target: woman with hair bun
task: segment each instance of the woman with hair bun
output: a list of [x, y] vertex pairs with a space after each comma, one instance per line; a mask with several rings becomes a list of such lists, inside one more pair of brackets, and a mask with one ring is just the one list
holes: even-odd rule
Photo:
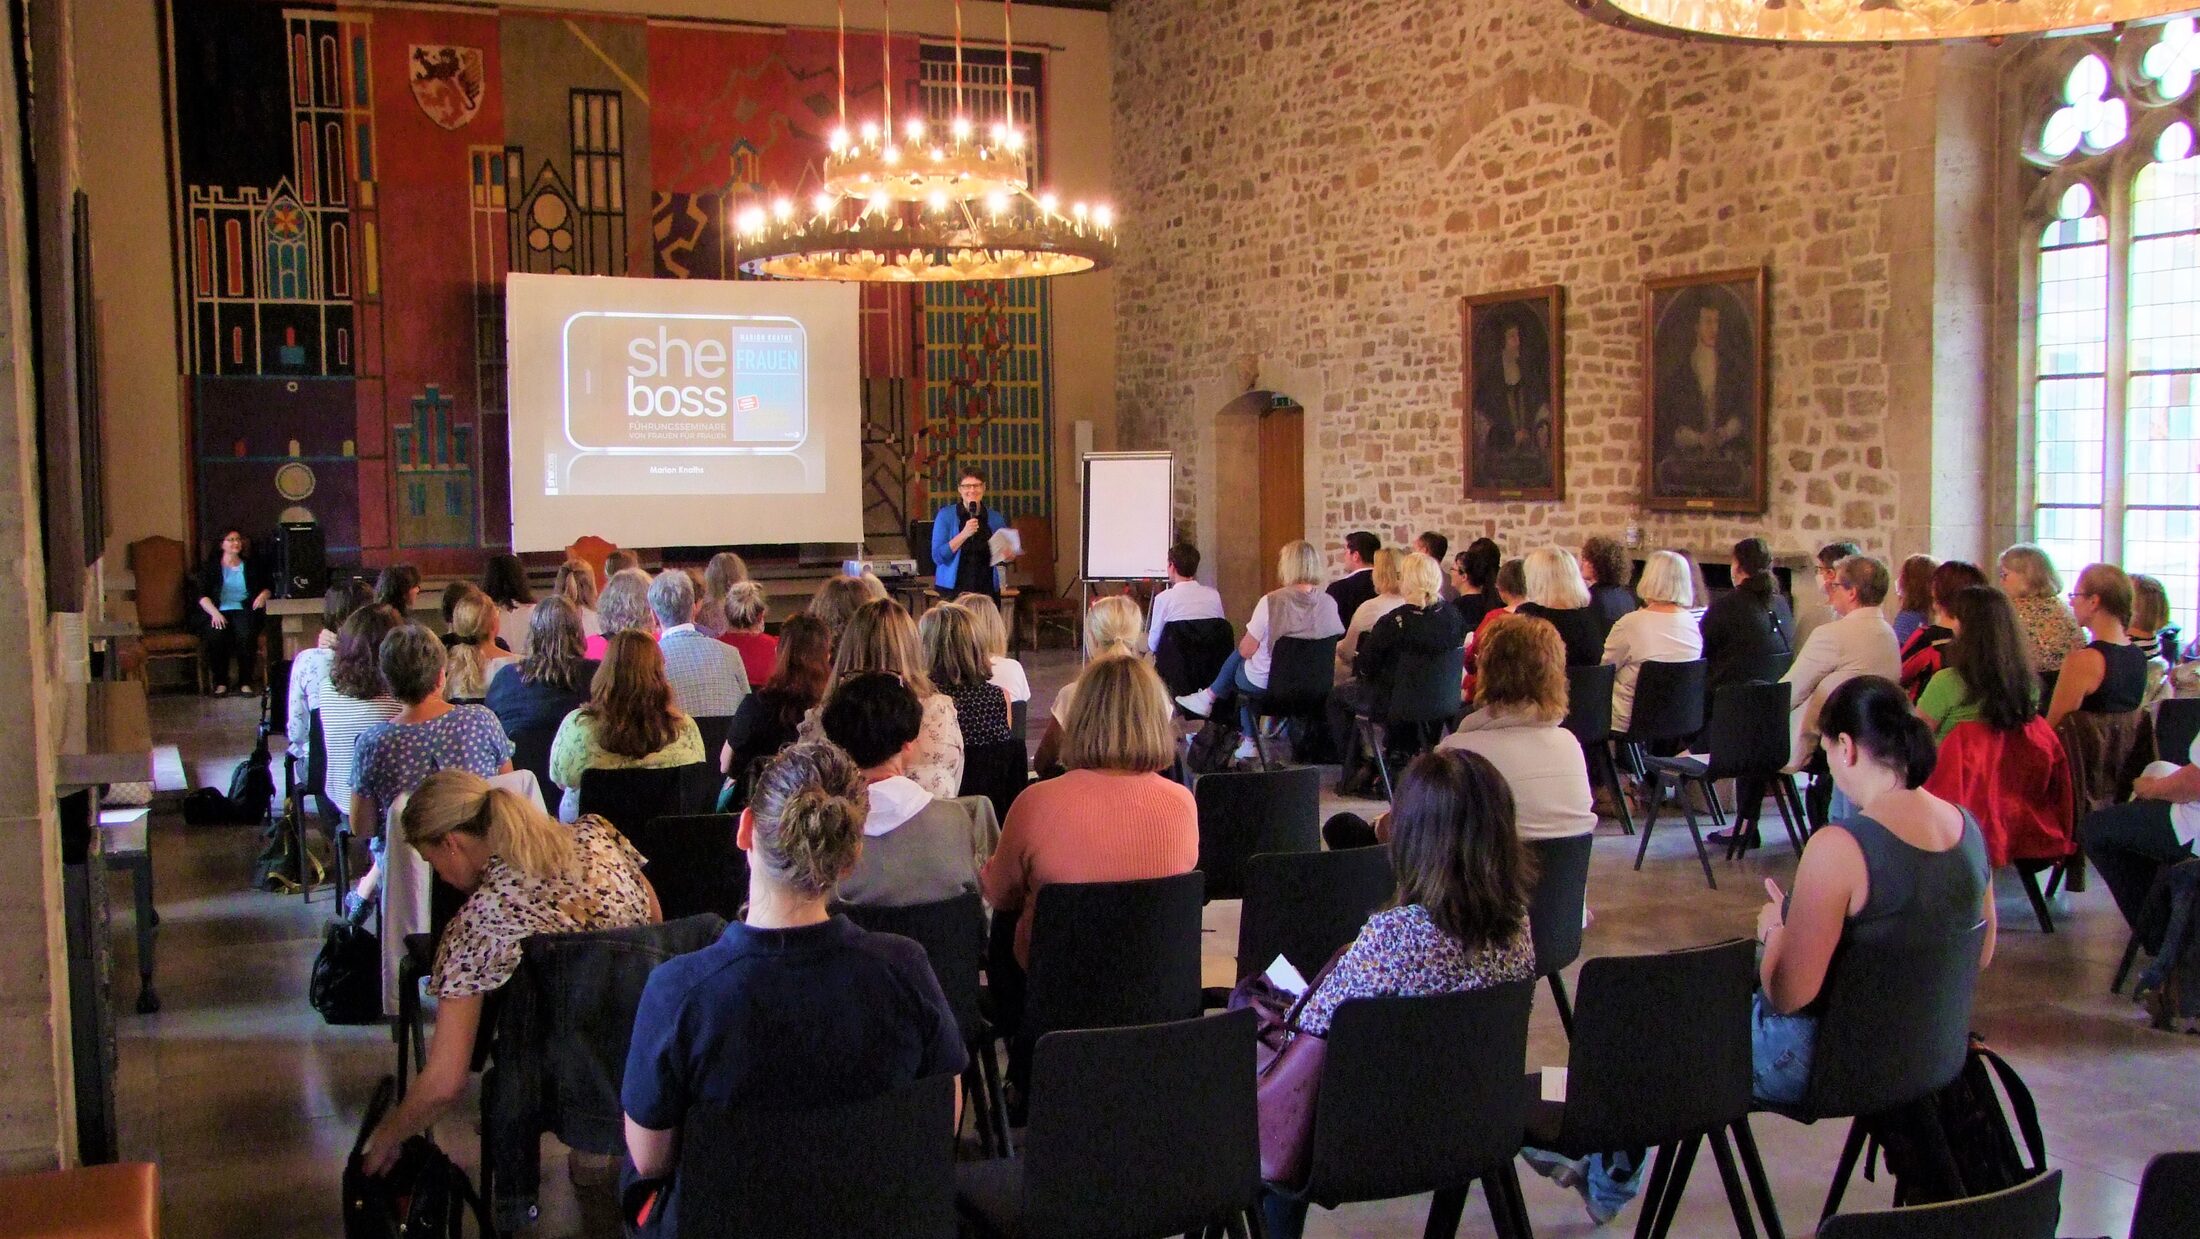
[[369, 1138], [362, 1156], [367, 1173], [380, 1175], [393, 1164], [404, 1140], [426, 1129], [465, 1093], [486, 995], [504, 985], [519, 968], [522, 940], [537, 934], [593, 931], [652, 923], [662, 918], [655, 894], [643, 875], [643, 859], [614, 827], [593, 815], [567, 828], [548, 817], [533, 802], [462, 769], [448, 769], [428, 776], [408, 798], [399, 819], [402, 836], [444, 881], [468, 894], [441, 938], [429, 985], [439, 1004], [425, 1069]]
[[[814, 1109], [867, 1100], [914, 1080], [959, 1073], [967, 1062], [963, 1039], [922, 948], [904, 937], [867, 932], [828, 909], [838, 882], [853, 872], [862, 852], [868, 805], [854, 760], [830, 742], [804, 741], [786, 748], [761, 769], [737, 829], [737, 844], [750, 855], [747, 915], [708, 948], [664, 962], [650, 975], [638, 1009], [622, 1086], [627, 1150], [639, 1179], [669, 1176], [675, 1162], [679, 1129], [691, 1108]], [[677, 1234], [677, 1180], [650, 1205], [661, 1233]]]

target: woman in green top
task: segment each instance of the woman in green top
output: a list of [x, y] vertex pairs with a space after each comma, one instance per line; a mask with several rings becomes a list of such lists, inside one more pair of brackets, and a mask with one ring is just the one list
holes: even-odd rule
[[577, 820], [582, 779], [589, 769], [681, 767], [706, 760], [697, 723], [675, 707], [661, 651], [648, 633], [630, 629], [613, 634], [607, 641], [605, 656], [592, 681], [590, 702], [566, 715], [553, 740], [548, 770], [552, 782], [563, 789], [559, 820]]
[[2027, 648], [2011, 603], [2001, 591], [1987, 586], [1970, 586], [1956, 593], [1946, 617], [1954, 638], [1946, 648], [1944, 668], [1935, 674], [1917, 703], [1918, 712], [1934, 729], [1936, 741], [1943, 740], [1960, 721], [1983, 720], [1998, 731], [2021, 728], [2038, 714], [2038, 678], [2031, 670]]

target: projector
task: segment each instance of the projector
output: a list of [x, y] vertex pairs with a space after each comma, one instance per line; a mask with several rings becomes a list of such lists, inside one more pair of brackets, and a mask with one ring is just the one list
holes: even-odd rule
[[872, 572], [881, 579], [897, 579], [915, 577], [918, 573], [917, 563], [912, 557], [871, 561]]

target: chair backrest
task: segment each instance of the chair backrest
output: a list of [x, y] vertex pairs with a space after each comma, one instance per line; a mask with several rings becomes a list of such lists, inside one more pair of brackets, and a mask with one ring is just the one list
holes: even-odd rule
[[980, 974], [985, 954], [987, 930], [982, 895], [973, 891], [945, 900], [908, 906], [840, 905], [836, 909], [867, 931], [895, 934], [918, 942], [926, 951], [937, 980], [967, 1041], [980, 1025]]
[[733, 814], [663, 815], [629, 827], [620, 823], [622, 832], [648, 862], [646, 874], [657, 894], [665, 920], [700, 913], [713, 913], [729, 921], [738, 920], [747, 897], [748, 869], [746, 856], [735, 843], [738, 816]]
[[941, 1075], [910, 1083], [866, 1101], [808, 1110], [728, 1110], [710, 1105], [693, 1108], [682, 1118], [676, 1179], [678, 1235], [727, 1239], [867, 1239], [875, 1234], [950, 1239], [957, 1233], [951, 1130], [956, 1077]]
[[1581, 968], [1571, 1044], [1561, 1147], [1612, 1149], [1661, 1145], [1734, 1122], [1750, 1111], [1752, 1058], [1749, 1008], [1756, 981], [1755, 942], [1743, 940], [1658, 954], [1591, 958]]
[[1029, 699], [1013, 701], [1010, 707], [1010, 732], [1018, 744], [1026, 747], [1028, 753]]
[[1033, 1060], [1030, 1120], [1023, 1149], [1023, 1234], [1065, 1237], [1198, 1234], [1236, 1212], [1254, 1207], [1260, 1190], [1258, 1121], [1254, 1070], [1256, 1020], [1250, 1011], [1129, 1027], [1051, 1033], [1039, 1040]]
[[1057, 590], [1052, 524], [1044, 517], [1027, 515], [1013, 518], [1011, 525], [1022, 542], [1022, 553], [1015, 562], [1026, 588], [1045, 596], [1053, 596]]
[[1199, 870], [1205, 875], [1207, 899], [1240, 898], [1243, 894], [1245, 861], [1257, 853], [1312, 852], [1321, 848], [1319, 813], [1320, 768], [1306, 766], [1269, 770], [1212, 773], [1198, 776], [1193, 784], [1199, 828]]
[[1242, 978], [1265, 970], [1280, 954], [1310, 980], [1331, 957], [1354, 940], [1369, 918], [1393, 897], [1397, 885], [1388, 847], [1371, 846], [1333, 851], [1313, 851], [1253, 855], [1246, 861], [1237, 953], [1237, 975]]
[[1391, 692], [1383, 720], [1395, 724], [1449, 723], [1461, 713], [1465, 653], [1463, 646], [1438, 653], [1410, 651], [1400, 657], [1391, 682]]
[[1508, 1163], [1521, 1147], [1530, 1095], [1521, 1087], [1535, 981], [1525, 980], [1465, 993], [1349, 1000], [1338, 1007], [1331, 1020], [1310, 1146], [1307, 1195], [1319, 1203], [1382, 1199], [1463, 1186]]
[[1752, 681], [1723, 685], [1714, 692], [1705, 740], [1710, 754], [1709, 775], [1713, 780], [1745, 775], [1774, 775], [1785, 767], [1791, 756], [1788, 724], [1792, 686], [1786, 683]]
[[918, 577], [927, 582], [936, 578], [937, 564], [932, 552], [932, 538], [935, 522], [935, 518], [927, 517], [908, 522], [907, 542], [912, 558], [916, 561]]
[[1627, 739], [1639, 742], [1674, 741], [1691, 738], [1704, 728], [1706, 661], [1699, 659], [1686, 662], [1647, 662], [1642, 665], [1637, 678]]
[[1821, 993], [1820, 1014], [1804, 1105], [1811, 1114], [1827, 1116], [1872, 1115], [1912, 1102], [1943, 1087], [1961, 1071], [1967, 1053], [1973, 1000], [1985, 931], [1983, 921], [1965, 933], [1928, 943], [1888, 944], [1846, 939], [1836, 950]]
[[514, 746], [513, 764], [515, 769], [523, 769], [534, 773], [540, 786], [550, 795], [554, 786], [549, 777], [550, 755], [558, 728], [557, 721], [539, 726], [519, 729], [510, 733], [509, 738]]
[[1549, 976], [1572, 964], [1580, 955], [1586, 887], [1594, 841], [1593, 832], [1576, 835], [1526, 841], [1537, 865], [1537, 883], [1531, 895], [1529, 915], [1539, 974]]
[[1263, 712], [1277, 716], [1309, 714], [1318, 711], [1326, 704], [1333, 681], [1335, 652], [1341, 639], [1341, 635], [1322, 638], [1279, 638], [1274, 645], [1267, 689], [1261, 695]]
[[680, 816], [688, 811], [687, 790], [692, 768], [708, 768], [698, 762], [695, 767], [591, 769], [584, 773], [580, 792], [579, 813], [601, 815], [627, 834], [659, 817]]
[[1049, 883], [1037, 892], [1029, 955], [1029, 981], [1023, 1035], [1031, 1040], [1055, 1030], [1122, 1026], [1190, 1018], [1201, 1010], [1200, 953], [1204, 881], [1197, 871], [1173, 877], [1102, 883]]
[[2176, 698], [2160, 701], [2155, 722], [2157, 749], [2162, 759], [2178, 764], [2187, 764], [2195, 736], [2200, 734], [2200, 698]]
[[271, 735], [280, 736], [286, 734], [289, 715], [289, 691], [294, 669], [294, 659], [271, 659], [266, 663], [267, 680], [265, 698], [266, 724]]
[[706, 764], [713, 770], [717, 769], [718, 761], [725, 743], [732, 719], [731, 715], [693, 716], [700, 735]]
[[1609, 663], [1586, 666], [1567, 666], [1566, 671], [1568, 686], [1568, 713], [1562, 725], [1587, 749], [1592, 745], [1602, 745], [1610, 736], [1612, 697], [1617, 668]]
[[1226, 619], [1174, 620], [1164, 625], [1154, 656], [1154, 668], [1163, 678], [1173, 696], [1190, 694], [1211, 684], [1235, 647], [1236, 639], [1234, 626]]
[[1726, 673], [1726, 683], [1779, 682], [1793, 662], [1793, 654], [1766, 654], [1747, 658], [1736, 659], [1729, 667]]
[[327, 751], [321, 711], [316, 707], [309, 712], [309, 748], [303, 785], [301, 790], [322, 800], [326, 808], [339, 812], [348, 813], [351, 806], [328, 804], [326, 795]]
[[2150, 1161], [2142, 1177], [2129, 1239], [2186, 1239], [2200, 1233], [2200, 1152], [2177, 1152], [2158, 1155]]
[[190, 567], [185, 546], [180, 540], [155, 535], [129, 543], [126, 558], [134, 579], [134, 593], [138, 622], [147, 631], [180, 627], [190, 614], [186, 591]]
[[976, 745], [965, 745], [964, 766], [958, 793], [963, 796], [983, 796], [991, 802], [997, 820], [1005, 821], [1012, 804], [1029, 783], [1029, 756], [1023, 741], [1012, 737], [1008, 740]]
[[[1880, 1211], [1839, 1214], [1825, 1220], [1817, 1232], [1819, 1239], [2055, 1239], [2060, 1215], [2061, 1170], [2053, 1170], [2001, 1191], [1961, 1200]], [[2196, 1232], [2188, 1230], [2174, 1233], [2190, 1235]]]

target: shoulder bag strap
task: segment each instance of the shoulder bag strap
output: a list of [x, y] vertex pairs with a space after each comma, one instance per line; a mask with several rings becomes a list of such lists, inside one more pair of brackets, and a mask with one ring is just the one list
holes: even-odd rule
[[1997, 1053], [1982, 1046], [1974, 1046], [1974, 1052], [1990, 1066], [2008, 1100], [2025, 1145], [2031, 1170], [2036, 1174], [2047, 1168], [2045, 1141], [2035, 1103], [2027, 1088], [2011, 1066]]

